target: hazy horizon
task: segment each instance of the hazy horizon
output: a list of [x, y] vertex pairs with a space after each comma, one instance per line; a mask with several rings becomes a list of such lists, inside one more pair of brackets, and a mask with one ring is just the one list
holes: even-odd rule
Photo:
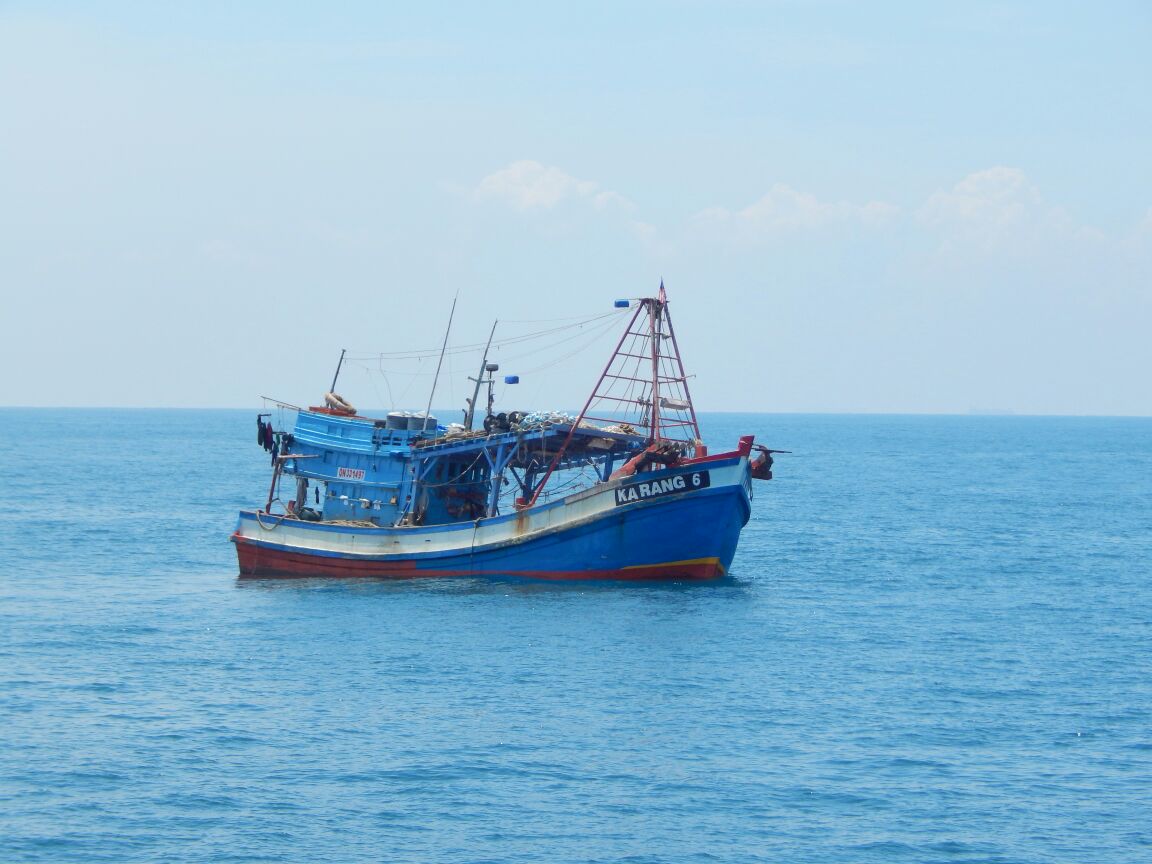
[[[1078, 419], [1152, 419], [1152, 415], [1122, 414], [1109, 415], [1097, 414], [1023, 414], [1011, 411], [973, 409], [968, 411], [950, 412], [881, 412], [851, 411], [697, 410], [699, 416], [725, 415], [883, 417], [952, 417], [1002, 419], [1059, 418]], [[248, 406], [170, 405], [40, 405], [0, 405], [0, 411], [218, 411], [241, 412], [264, 411], [272, 405], [253, 404]], [[433, 408], [432, 412], [441, 424], [458, 421], [463, 408]], [[359, 412], [360, 416], [379, 419], [387, 409], [368, 408]], [[574, 414], [579, 413], [580, 407], [559, 408], [559, 410]], [[296, 410], [308, 406], [285, 407], [286, 410]]]

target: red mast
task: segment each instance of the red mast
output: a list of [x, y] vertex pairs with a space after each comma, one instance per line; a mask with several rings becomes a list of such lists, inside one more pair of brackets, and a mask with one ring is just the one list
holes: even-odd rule
[[[688, 387], [687, 378], [672, 325], [663, 283], [655, 298], [640, 298], [636, 311], [579, 417], [579, 421], [647, 429], [650, 442], [682, 441], [693, 447], [700, 438], [698, 424]], [[644, 325], [640, 324], [641, 312], [646, 312]]]
[[666, 297], [662, 280], [658, 295], [654, 301], [649, 300], [650, 338], [650, 348], [652, 359], [652, 371], [650, 391], [651, 408], [649, 441], [656, 442], [660, 440], [659, 408], [660, 360], [660, 319], [666, 306]]
[[534, 504], [544, 486], [566, 451], [575, 429], [583, 423], [590, 423], [625, 432], [647, 431], [649, 444], [680, 443], [687, 455], [701, 455], [697, 452], [702, 446], [697, 418], [691, 400], [684, 368], [669, 313], [663, 281], [656, 297], [638, 298], [636, 309], [597, 383], [529, 503]]

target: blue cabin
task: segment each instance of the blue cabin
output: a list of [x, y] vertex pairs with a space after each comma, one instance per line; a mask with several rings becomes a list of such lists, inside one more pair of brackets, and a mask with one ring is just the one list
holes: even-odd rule
[[572, 424], [543, 424], [535, 428], [512, 428], [448, 434], [430, 418], [390, 415], [385, 421], [320, 408], [300, 409], [292, 433], [281, 433], [269, 505], [280, 496], [282, 476], [296, 478], [294, 496], [284, 504], [288, 511], [308, 521], [347, 522], [378, 526], [446, 524], [497, 515], [509, 499], [530, 500], [553, 471], [577, 468], [594, 471], [596, 481], [606, 481], [617, 464], [648, 445], [642, 435], [591, 428], [572, 428]]

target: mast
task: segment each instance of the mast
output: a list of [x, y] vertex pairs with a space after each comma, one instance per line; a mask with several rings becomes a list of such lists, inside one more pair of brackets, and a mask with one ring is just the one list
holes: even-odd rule
[[342, 349], [340, 357], [329, 392], [334, 393], [338, 377], [341, 370], [344, 357], [346, 353], [346, 349]]
[[[672, 356], [675, 360], [680, 382], [683, 389], [684, 400], [686, 404], [694, 440], [694, 448], [696, 456], [705, 455], [698, 450], [703, 446], [698, 421], [690, 394], [687, 379], [687, 375], [678, 346], [671, 317], [666, 312], [665, 317], [668, 328], [668, 334], [673, 349]], [[663, 297], [663, 289], [660, 293]]]
[[660, 439], [659, 398], [659, 372], [660, 348], [659, 341], [661, 329], [660, 325], [666, 299], [662, 278], [657, 298], [645, 300], [649, 307], [649, 321], [650, 349], [652, 361], [652, 371], [650, 395], [651, 402], [650, 421], [650, 441], [658, 444]]
[[450, 315], [443, 342], [434, 379], [429, 397], [427, 408], [424, 414], [425, 422], [430, 415], [430, 411], [442, 364], [451, 328], [458, 297], [458, 292], [451, 307]]

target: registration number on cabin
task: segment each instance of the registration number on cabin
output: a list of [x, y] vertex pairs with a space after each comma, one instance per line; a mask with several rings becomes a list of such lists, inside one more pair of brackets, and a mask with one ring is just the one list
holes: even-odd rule
[[680, 474], [660, 479], [626, 485], [615, 489], [615, 502], [616, 506], [682, 492], [710, 487], [710, 476], [708, 470], [686, 474]]
[[364, 481], [366, 473], [365, 469], [356, 469], [339, 467], [337, 471], [337, 478], [343, 480]]

